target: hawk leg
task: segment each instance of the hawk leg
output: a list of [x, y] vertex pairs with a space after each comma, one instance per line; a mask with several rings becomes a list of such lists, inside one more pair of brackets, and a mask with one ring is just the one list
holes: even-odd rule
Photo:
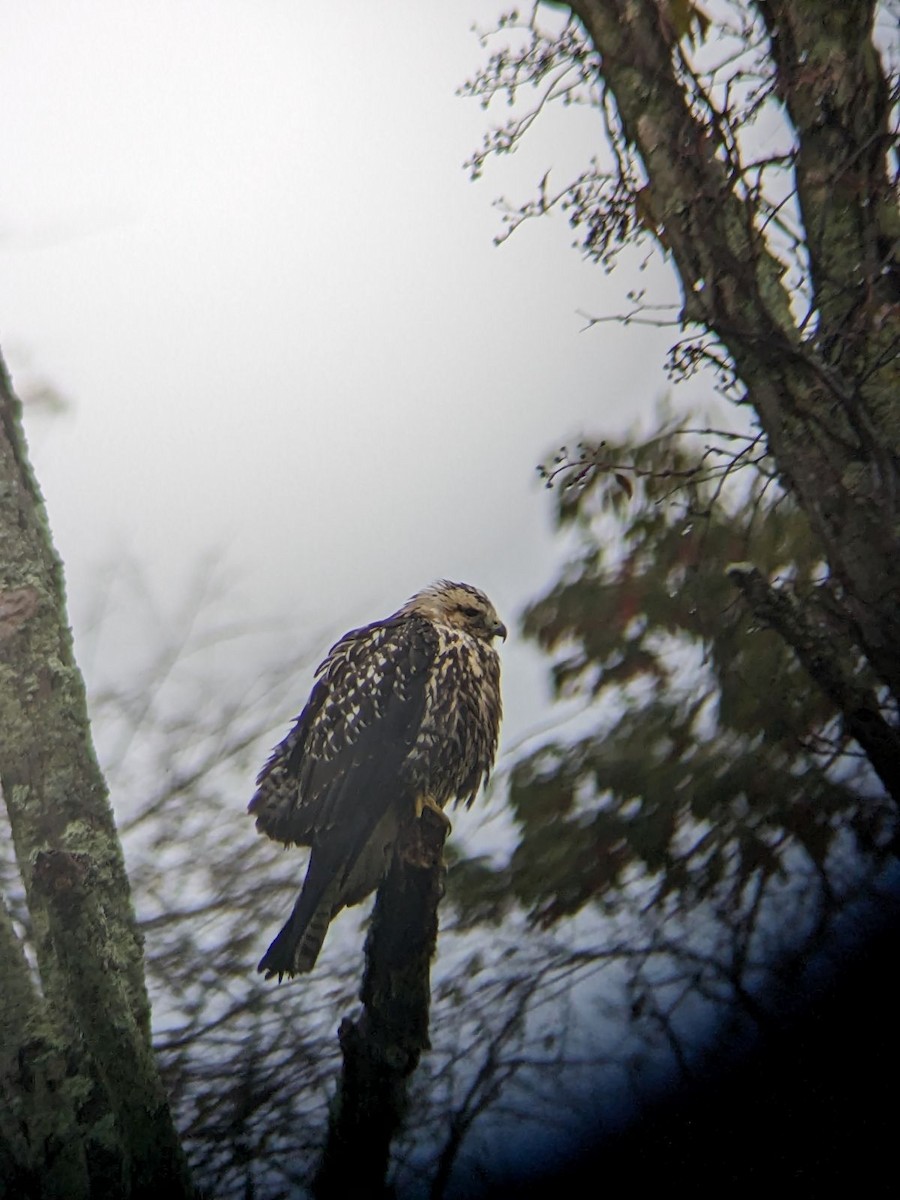
[[416, 819], [421, 819], [424, 810], [428, 809], [434, 813], [445, 827], [449, 833], [452, 827], [451, 821], [431, 795], [427, 794], [417, 796], [415, 802], [415, 811]]

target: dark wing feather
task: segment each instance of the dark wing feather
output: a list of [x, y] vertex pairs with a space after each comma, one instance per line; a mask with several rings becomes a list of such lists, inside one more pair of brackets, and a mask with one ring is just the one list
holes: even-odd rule
[[[379, 851], [392, 842], [407, 793], [411, 810], [414, 782], [404, 769], [419, 732], [426, 701], [426, 685], [438, 644], [433, 626], [417, 617], [390, 621], [349, 634], [332, 648], [308, 703], [292, 731], [275, 752], [260, 777], [260, 787], [250, 806], [260, 828], [271, 836], [313, 846], [303, 888], [290, 917], [258, 966], [267, 976], [309, 970], [314, 963], [330, 918], [344, 905], [357, 902], [376, 885], [385, 860]], [[354, 873], [358, 861], [365, 866]]]
[[[425, 689], [423, 680], [421, 685], [405, 694], [393, 692], [380, 718], [364, 728], [345, 756], [341, 772], [335, 772], [322, 798], [319, 822], [315, 832], [308, 870], [295, 915], [297, 926], [303, 928], [333, 881], [337, 881], [336, 909], [362, 898], [348, 895], [344, 886], [359, 857], [365, 850], [376, 828], [391, 808], [398, 812], [406, 800], [412, 812], [413, 798], [410, 781], [404, 778], [402, 768], [414, 740], [424, 705]], [[370, 881], [366, 892], [378, 882], [376, 878]]]
[[389, 798], [381, 794], [392, 784], [395, 799], [401, 767], [417, 735], [425, 703], [425, 685], [438, 643], [432, 624], [416, 616], [377, 623], [348, 633], [333, 647], [317, 672], [319, 677], [308, 702], [289, 734], [276, 748], [257, 780], [258, 787], [249, 807], [261, 832], [284, 843], [322, 846], [325, 831], [337, 825], [372, 827]]
[[301, 786], [303, 771], [303, 756], [309, 730], [326, 696], [320, 681], [314, 687], [309, 700], [289, 733], [273, 751], [256, 780], [257, 790], [249, 804], [248, 811], [255, 816], [257, 829], [271, 838], [287, 845], [311, 846], [315, 820], [314, 806], [308, 802]]

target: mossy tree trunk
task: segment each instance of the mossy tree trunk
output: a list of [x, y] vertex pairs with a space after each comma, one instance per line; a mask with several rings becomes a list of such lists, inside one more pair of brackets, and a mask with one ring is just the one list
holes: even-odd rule
[[23, 1197], [136, 1197], [191, 1195], [188, 1173], [151, 1049], [149, 1004], [143, 974], [143, 955], [122, 854], [105, 785], [94, 754], [82, 678], [75, 662], [66, 612], [62, 567], [52, 544], [42, 498], [28, 463], [18, 404], [0, 361], [0, 780], [28, 909], [38, 974], [30, 969], [21, 939], [5, 908], [0, 917], [0, 1162], [15, 1183], [10, 1194]]

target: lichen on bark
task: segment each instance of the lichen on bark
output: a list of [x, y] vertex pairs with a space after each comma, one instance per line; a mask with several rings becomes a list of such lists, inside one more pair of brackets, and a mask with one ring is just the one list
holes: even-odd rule
[[[11, 1103], [25, 1105], [32, 1128], [66, 1125], [68, 1188], [70, 1195], [110, 1196], [191, 1195], [188, 1174], [151, 1049], [149, 1003], [143, 975], [143, 955], [121, 848], [106, 787], [94, 753], [83, 680], [76, 664], [66, 610], [62, 566], [54, 549], [42, 498], [28, 461], [19, 405], [0, 360], [0, 722], [0, 782], [29, 913], [38, 971], [33, 977], [11, 922], [2, 923], [0, 971], [16, 1002], [2, 1028], [4, 1079]], [[12, 1156], [27, 1196], [54, 1196], [53, 1135], [24, 1148], [21, 1139], [4, 1138], [3, 1153]], [[37, 1088], [27, 1100], [16, 1092], [25, 1085], [9, 1064], [24, 1062], [37, 1080], [64, 1059], [63, 1088]]]

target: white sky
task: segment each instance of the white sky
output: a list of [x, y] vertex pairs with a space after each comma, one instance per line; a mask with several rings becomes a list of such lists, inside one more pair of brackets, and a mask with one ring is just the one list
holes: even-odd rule
[[[462, 578], [484, 587], [508, 622], [554, 575], [548, 501], [534, 470], [547, 451], [582, 430], [621, 429], [665, 392], [666, 333], [605, 326], [586, 333], [576, 310], [617, 312], [634, 277], [605, 275], [569, 248], [573, 236], [562, 218], [535, 222], [495, 249], [501, 218], [490, 202], [502, 193], [523, 200], [548, 166], [559, 180], [588, 161], [599, 126], [593, 113], [567, 109], [537, 129], [522, 153], [493, 165], [476, 185], [461, 168], [494, 114], [454, 94], [485, 57], [471, 29], [502, 7], [477, 0], [402, 0], [315, 5], [298, 0], [93, 0], [85, 4], [4, 1], [0, 47], [0, 345], [22, 390], [37, 376], [49, 379], [72, 404], [62, 417], [33, 416], [29, 425], [32, 452], [67, 573], [75, 629], [96, 598], [98, 567], [119, 554], [134, 558], [164, 605], [181, 598], [199, 563], [222, 554], [237, 610], [249, 618], [291, 614], [293, 637], [314, 636], [319, 649], [350, 625], [384, 615], [436, 576]], [[506, 648], [506, 744], [540, 718], [542, 670], [514, 644]]]

